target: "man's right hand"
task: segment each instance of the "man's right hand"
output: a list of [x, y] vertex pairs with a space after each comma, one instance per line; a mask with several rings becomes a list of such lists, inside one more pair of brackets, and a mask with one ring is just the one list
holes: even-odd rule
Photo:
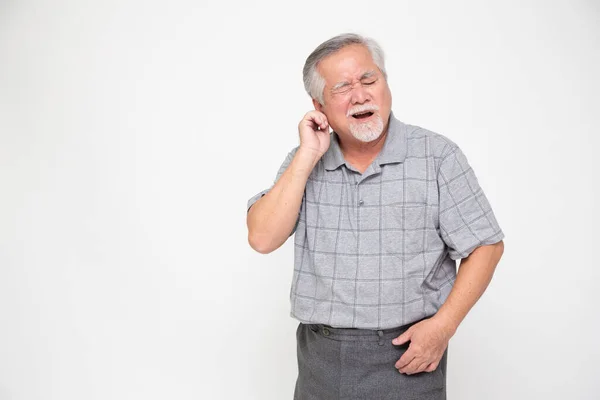
[[330, 144], [330, 139], [329, 126], [327, 118], [324, 113], [314, 110], [305, 114], [305, 115], [298, 125], [300, 140], [300, 148], [314, 153], [319, 158], [326, 152]]
[[248, 239], [252, 248], [261, 253], [268, 253], [280, 247], [289, 237], [298, 220], [306, 184], [312, 170], [329, 147], [330, 143], [329, 125], [326, 116], [321, 112], [314, 110], [307, 113], [299, 123], [300, 147], [293, 157], [288, 157], [280, 169], [284, 169], [269, 192], [254, 203], [247, 215]]

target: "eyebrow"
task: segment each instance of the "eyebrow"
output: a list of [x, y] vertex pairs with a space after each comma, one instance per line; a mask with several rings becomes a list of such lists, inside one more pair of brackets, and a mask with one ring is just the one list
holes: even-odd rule
[[367, 79], [372, 77], [376, 75], [376, 72], [372, 70], [367, 72], [366, 72], [361, 76], [360, 80]]
[[[346, 86], [350, 85], [350, 83], [346, 81], [344, 81], [336, 84], [332, 87], [331, 91], [334, 91]], [[369, 78], [373, 77], [377, 73], [373, 70], [365, 72], [361, 77], [360, 80], [368, 79]]]

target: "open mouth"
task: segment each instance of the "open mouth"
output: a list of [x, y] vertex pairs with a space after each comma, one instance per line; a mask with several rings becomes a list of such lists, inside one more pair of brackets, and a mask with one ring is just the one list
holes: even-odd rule
[[352, 114], [352, 117], [356, 119], [366, 119], [372, 116], [373, 114], [374, 113], [370, 111], [367, 111], [363, 112]]

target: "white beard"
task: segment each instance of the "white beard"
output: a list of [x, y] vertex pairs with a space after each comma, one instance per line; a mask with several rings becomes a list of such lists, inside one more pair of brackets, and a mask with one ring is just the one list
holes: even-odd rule
[[351, 134], [358, 140], [364, 142], [368, 142], [372, 141], [376, 139], [382, 134], [384, 126], [382, 118], [378, 115], [375, 115], [375, 118], [371, 121], [366, 122], [362, 123], [350, 123], [349, 128]]

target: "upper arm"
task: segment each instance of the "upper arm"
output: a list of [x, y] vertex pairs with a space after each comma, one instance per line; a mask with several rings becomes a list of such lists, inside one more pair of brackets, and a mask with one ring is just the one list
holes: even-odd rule
[[449, 254], [452, 259], [466, 258], [475, 249], [480, 246], [497, 243], [504, 239], [504, 234], [499, 225], [492, 210], [491, 206], [478, 181], [475, 174], [466, 157], [455, 144], [447, 151], [440, 164], [438, 175], [439, 201], [439, 224], [442, 238], [449, 248]]

